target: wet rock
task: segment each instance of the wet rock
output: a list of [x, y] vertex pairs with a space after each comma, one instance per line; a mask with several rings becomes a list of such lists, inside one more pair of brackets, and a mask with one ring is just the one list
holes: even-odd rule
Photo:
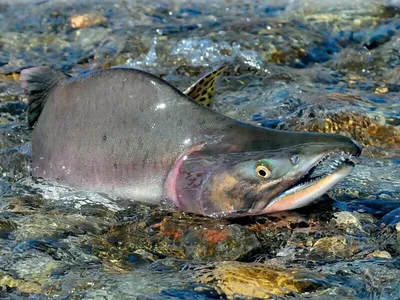
[[151, 217], [145, 221], [126, 223], [114, 226], [108, 235], [108, 242], [127, 252], [137, 249], [145, 249], [170, 257], [189, 259], [198, 259], [208, 261], [234, 260], [243, 257], [253, 250], [259, 247], [259, 242], [253, 233], [244, 227], [236, 224], [229, 224], [224, 221], [204, 218], [187, 216], [181, 213], [177, 213], [170, 216], [163, 217], [159, 222], [155, 223], [151, 222]]
[[[110, 231], [105, 237], [95, 238], [89, 238], [86, 243], [92, 246], [92, 254], [101, 259], [103, 263], [108, 265], [112, 268], [121, 271], [134, 269], [141, 265], [149, 263], [152, 259], [156, 260], [157, 257], [150, 255], [145, 249], [153, 250], [147, 236], [145, 234], [145, 229], [144, 224], [125, 224], [124, 229], [122, 231], [119, 224]], [[123, 235], [127, 233], [127, 237]]]
[[0, 81], [5, 81], [3, 80], [12, 81], [18, 81], [19, 79], [19, 74], [17, 73], [13, 73], [9, 74], [0, 74]]
[[0, 286], [3, 288], [12, 289], [16, 289], [19, 291], [27, 293], [40, 293], [42, 289], [41, 285], [35, 282], [29, 281], [24, 280], [15, 278], [5, 273], [1, 272], [0, 273]]
[[340, 212], [335, 214], [336, 220], [335, 220], [337, 225], [340, 226], [345, 226], [352, 225], [359, 229], [361, 229], [361, 226], [360, 221], [354, 213], [346, 212]]
[[18, 230], [14, 231], [13, 236], [16, 241], [33, 240], [54, 237], [66, 237], [70, 235], [81, 235], [85, 234], [98, 235], [106, 232], [109, 225], [104, 221], [100, 219], [92, 217], [86, 217], [79, 215], [66, 215], [66, 216], [54, 214], [55, 215], [37, 215], [26, 216], [19, 225]]
[[325, 201], [321, 201], [302, 210], [283, 212], [265, 217], [258, 217], [256, 220], [250, 221], [245, 226], [255, 233], [261, 245], [261, 250], [257, 253], [263, 256], [271, 258], [277, 255], [290, 255], [295, 248], [296, 258], [304, 257], [308, 252], [300, 250], [312, 247], [314, 239], [318, 239], [334, 230], [333, 226], [328, 226], [329, 222], [332, 218], [333, 213], [329, 209], [330, 205], [328, 199]]
[[[218, 226], [214, 226], [193, 231], [190, 235], [188, 235], [185, 242], [186, 249], [185, 253], [191, 257], [211, 261], [215, 261], [239, 259], [245, 256], [254, 249], [258, 248], [260, 244], [254, 235], [245, 228], [238, 225], [229, 225], [224, 227]], [[189, 247], [194, 244], [196, 247]]]
[[258, 241], [252, 232], [239, 225], [226, 223], [214, 220], [196, 218], [192, 219], [188, 218], [183, 218], [178, 220], [173, 218], [165, 218], [162, 222], [154, 225], [153, 228], [157, 233], [155, 237], [156, 245], [159, 241], [163, 241], [166, 249], [176, 248], [185, 258], [193, 259], [212, 260], [210, 261], [231, 260], [238, 259], [259, 246]]
[[336, 224], [340, 226], [340, 225], [344, 225], [344, 226], [348, 225], [352, 225], [358, 228], [359, 229], [361, 229], [361, 226], [360, 221], [354, 213], [346, 212], [340, 212], [335, 214], [336, 220]]
[[54, 260], [50, 257], [42, 253], [38, 253], [37, 251], [33, 251], [37, 253], [30, 253], [30, 255], [26, 253], [22, 254], [26, 257], [17, 257], [20, 255], [15, 255], [15, 261], [12, 267], [12, 271], [16, 273], [19, 278], [23, 278], [25, 280], [42, 283], [51, 275], [53, 271], [59, 268], [62, 264]]
[[377, 250], [373, 252], [368, 255], [367, 254], [367, 258], [384, 258], [391, 259], [392, 257], [387, 251], [383, 251]]
[[279, 252], [281, 248], [285, 246], [290, 238], [292, 233], [290, 229], [286, 228], [264, 225], [254, 225], [250, 228], [254, 231], [256, 236], [260, 242], [262, 248], [264, 253], [268, 256], [275, 255]]
[[41, 209], [44, 203], [43, 199], [38, 196], [31, 196], [25, 195], [27, 196], [7, 197], [3, 198], [3, 202], [1, 206], [0, 206], [3, 211], [10, 212], [17, 214], [23, 214], [21, 215], [36, 213]]
[[343, 258], [350, 257], [354, 254], [359, 251], [359, 247], [358, 247], [357, 243], [345, 237], [346, 236], [336, 235], [338, 236], [326, 237], [316, 240], [313, 246], [313, 249], [315, 253], [325, 258]]
[[399, 256], [400, 254], [400, 234], [397, 232], [393, 232], [393, 228], [387, 228], [387, 227], [382, 229], [382, 230], [377, 232], [377, 237], [376, 235], [375, 241], [379, 246], [380, 250], [387, 251], [391, 256], [395, 258]]
[[77, 15], [71, 16], [70, 21], [72, 28], [78, 29], [81, 28], [89, 27], [101, 24], [107, 22], [107, 19], [102, 13], [98, 12], [92, 12], [87, 14]]
[[343, 230], [349, 234], [371, 233], [376, 228], [375, 224], [376, 222], [375, 218], [368, 214], [362, 214], [355, 212], [342, 211], [334, 214], [335, 217], [332, 221], [333, 225]]
[[219, 263], [212, 269], [201, 270], [201, 274], [198, 278], [200, 282], [210, 284], [216, 288], [219, 292], [225, 294], [228, 299], [236, 299], [237, 297], [252, 298], [271, 298], [274, 296], [284, 296], [291, 293], [311, 293], [322, 286], [322, 281], [319, 275], [299, 270], [280, 268], [257, 263], [249, 264], [234, 262]]
[[16, 229], [17, 226], [16, 223], [15, 223], [11, 221], [5, 220], [0, 217], [0, 239], [5, 239], [9, 238], [11, 232]]

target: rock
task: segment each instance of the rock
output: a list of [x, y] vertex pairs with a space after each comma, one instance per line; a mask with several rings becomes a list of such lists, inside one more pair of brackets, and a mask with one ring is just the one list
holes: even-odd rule
[[396, 230], [399, 234], [400, 232], [400, 222], [396, 224], [395, 227]]
[[373, 252], [366, 256], [368, 258], [386, 258], [390, 259], [392, 258], [391, 254], [386, 251], [383, 251], [377, 250]]
[[43, 204], [43, 199], [39, 196], [31, 196], [25, 195], [27, 196], [5, 197], [3, 199], [2, 204], [0, 207], [3, 211], [11, 213], [23, 215], [32, 214], [38, 212], [42, 208]]
[[5, 219], [0, 216], [0, 239], [5, 239], [9, 237], [10, 233], [16, 229], [17, 228], [17, 224], [13, 221]]
[[350, 257], [359, 250], [357, 243], [347, 239], [345, 236], [337, 235], [338, 236], [326, 237], [319, 239], [314, 243], [313, 248], [314, 252], [320, 256], [324, 258], [343, 258]]
[[260, 246], [255, 234], [243, 226], [236, 224], [230, 224], [223, 220], [217, 220], [206, 218], [189, 216], [181, 213], [175, 213], [171, 216], [165, 216], [159, 221], [155, 223], [151, 220], [155, 215], [149, 216], [147, 220], [143, 220], [136, 222], [126, 222], [113, 227], [109, 233], [107, 239], [109, 243], [118, 247], [120, 250], [128, 252], [140, 249], [144, 249], [171, 257], [185, 259], [197, 259], [208, 261], [234, 260], [243, 257], [250, 252]]
[[342, 211], [334, 214], [335, 217], [332, 221], [333, 225], [343, 230], [349, 234], [358, 234], [362, 233], [366, 234], [372, 231], [376, 228], [375, 224], [376, 220], [372, 215], [364, 213], [352, 212], [346, 211]]
[[200, 282], [209, 284], [215, 287], [217, 291], [226, 295], [228, 299], [237, 299], [237, 297], [254, 298], [270, 298], [274, 296], [284, 296], [291, 293], [295, 293], [312, 292], [319, 288], [322, 284], [317, 281], [320, 279], [318, 274], [314, 274], [295, 269], [288, 269], [276, 267], [258, 263], [249, 264], [236, 262], [225, 262], [216, 265], [214, 269], [207, 269], [203, 270], [198, 278]]
[[41, 285], [35, 282], [22, 280], [21, 279], [17, 279], [5, 273], [1, 272], [0, 273], [0, 287], [4, 288], [15, 288], [22, 292], [29, 293], [40, 293], [42, 289]]
[[47, 280], [47, 279], [52, 273], [54, 271], [60, 267], [63, 264], [54, 260], [46, 254], [39, 253], [38, 251], [30, 251], [29, 250], [30, 254], [21, 254], [25, 257], [15, 259], [15, 263], [13, 264], [12, 269], [18, 276], [20, 278], [31, 281], [42, 283]]
[[361, 229], [361, 224], [359, 218], [357, 218], [356, 213], [346, 212], [348, 211], [343, 211], [334, 214], [336, 223], [339, 226], [345, 226], [352, 225], [359, 229]]
[[12, 74], [0, 74], [0, 81], [3, 80], [7, 80], [18, 81], [19, 79], [20, 78], [18, 73], [14, 72], [10, 73]]
[[91, 12], [93, 13], [88, 13], [80, 15], [75, 15], [71, 16], [70, 21], [72, 28], [76, 28], [74, 29], [89, 27], [101, 24], [107, 22], [107, 18], [102, 14], [99, 12]]
[[162, 222], [152, 227], [158, 232], [155, 240], [163, 240], [168, 248], [178, 246], [184, 254], [184, 258], [192, 259], [196, 258], [209, 261], [234, 260], [242, 257], [260, 245], [256, 237], [251, 231], [240, 225], [234, 224], [229, 224], [216, 220], [196, 218], [194, 221], [188, 218], [177, 220], [173, 218], [165, 218]]
[[80, 235], [87, 234], [98, 235], [105, 232], [108, 228], [108, 224], [100, 219], [92, 217], [86, 217], [79, 215], [68, 215], [64, 216], [55, 214], [56, 215], [31, 215], [24, 218], [19, 224], [18, 229], [13, 232], [14, 239], [18, 241], [42, 239], [47, 238], [63, 237], [71, 235]]

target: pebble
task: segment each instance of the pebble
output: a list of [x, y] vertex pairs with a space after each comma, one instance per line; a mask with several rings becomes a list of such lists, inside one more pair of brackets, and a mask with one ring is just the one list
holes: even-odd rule
[[77, 15], [73, 15], [70, 20], [71, 24], [72, 27], [76, 29], [94, 26], [97, 25], [107, 22], [107, 18], [102, 15], [103, 14], [97, 13], [86, 13], [88, 14]]

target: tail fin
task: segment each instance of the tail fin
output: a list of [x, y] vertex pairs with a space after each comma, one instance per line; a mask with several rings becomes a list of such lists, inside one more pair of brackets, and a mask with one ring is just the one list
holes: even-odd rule
[[31, 68], [22, 70], [20, 76], [21, 82], [28, 100], [28, 124], [32, 127], [37, 121], [46, 102], [47, 97], [52, 88], [62, 79], [69, 78], [70, 76], [60, 71], [53, 70], [48, 67], [35, 67]]

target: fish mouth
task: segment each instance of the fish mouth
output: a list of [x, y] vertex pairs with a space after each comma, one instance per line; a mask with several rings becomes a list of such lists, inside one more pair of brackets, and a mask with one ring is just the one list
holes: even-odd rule
[[340, 181], [351, 173], [355, 165], [350, 154], [340, 151], [342, 152], [330, 152], [317, 159], [315, 163], [309, 167], [302, 177], [281, 194], [272, 200], [263, 211], [263, 213], [272, 213], [280, 211], [291, 210], [306, 206], [315, 201]]

